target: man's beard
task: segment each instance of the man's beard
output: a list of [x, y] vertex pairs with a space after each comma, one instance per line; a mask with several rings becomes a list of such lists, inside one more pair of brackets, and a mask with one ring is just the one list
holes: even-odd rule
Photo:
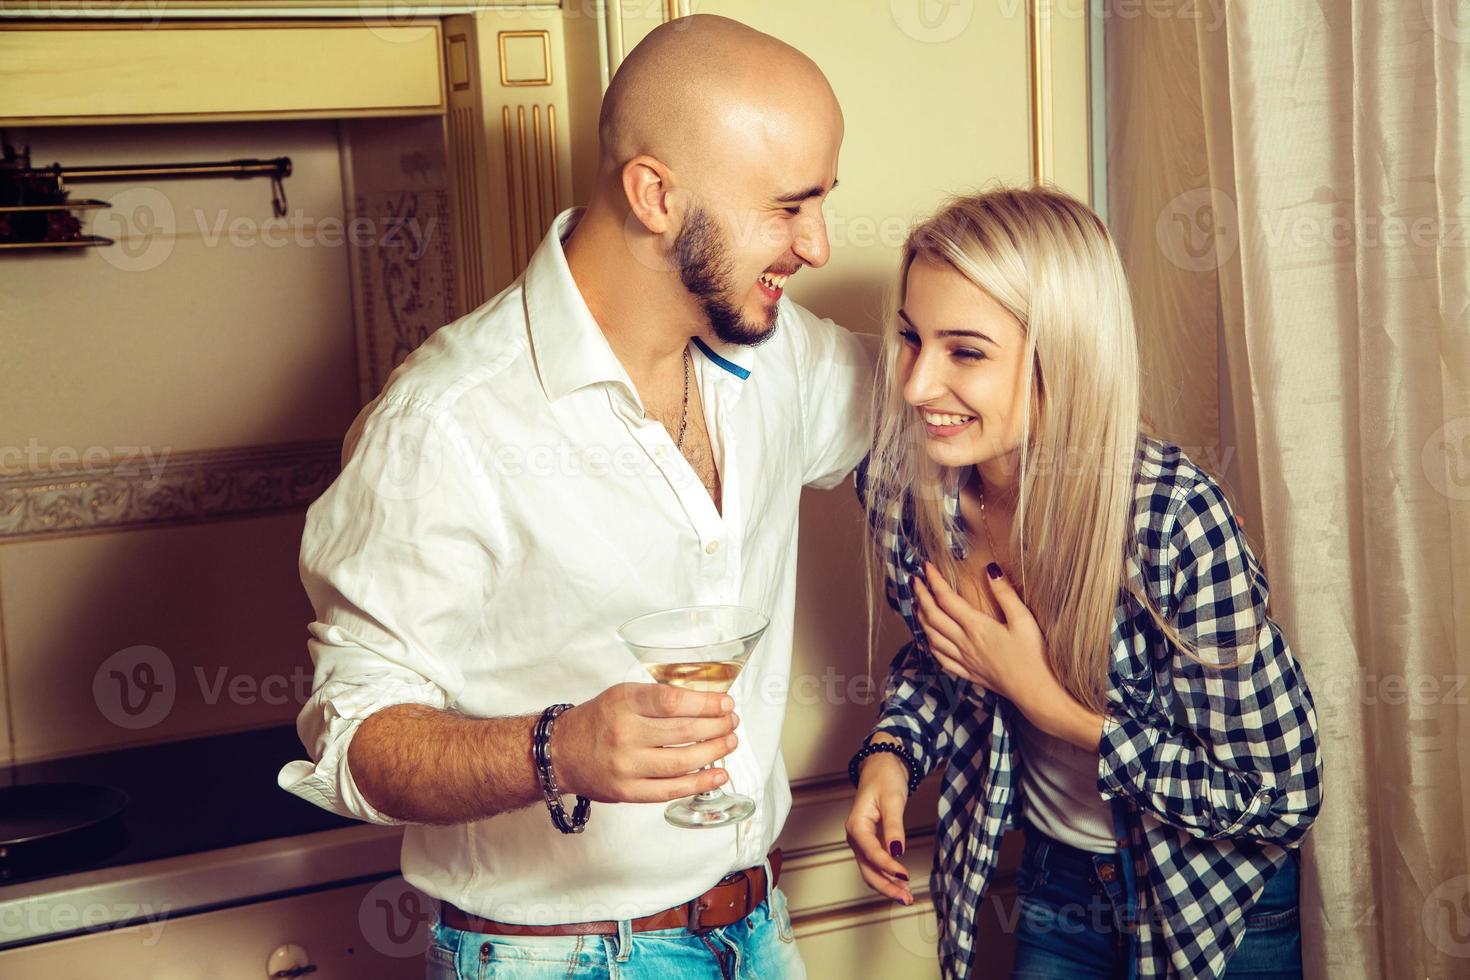
[[774, 307], [762, 323], [746, 319], [734, 297], [738, 295], [731, 268], [717, 225], [707, 211], [696, 205], [690, 211], [674, 243], [672, 257], [678, 268], [681, 282], [700, 304], [716, 337], [724, 343], [757, 347], [774, 335], [776, 323], [776, 311]]

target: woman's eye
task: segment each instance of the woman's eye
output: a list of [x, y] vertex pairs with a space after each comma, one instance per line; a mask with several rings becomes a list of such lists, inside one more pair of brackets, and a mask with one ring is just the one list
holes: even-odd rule
[[802, 210], [800, 206], [788, 207], [783, 209], [788, 215], [795, 216], [799, 216]]
[[987, 355], [981, 351], [965, 348], [960, 348], [953, 352], [954, 356], [963, 360], [972, 361], [978, 361], [986, 359]]
[[907, 345], [915, 347], [919, 346], [919, 339], [916, 333], [910, 330], [905, 330], [900, 332], [900, 337]]

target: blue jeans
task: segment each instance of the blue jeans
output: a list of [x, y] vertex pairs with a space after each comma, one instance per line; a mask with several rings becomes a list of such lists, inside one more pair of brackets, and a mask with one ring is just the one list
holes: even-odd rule
[[[1136, 905], [1117, 854], [1094, 854], [1073, 848], [1046, 836], [1024, 819], [1025, 844], [1018, 879], [1020, 907], [1012, 980], [1128, 980], [1132, 975], [1132, 935], [1119, 924], [1133, 919]], [[1247, 918], [1245, 936], [1227, 961], [1225, 980], [1300, 980], [1302, 975], [1298, 911], [1299, 853], [1292, 850], [1290, 859], [1272, 876]]]
[[804, 980], [806, 973], [795, 944], [784, 894], [778, 888], [742, 921], [697, 936], [682, 928], [633, 933], [625, 920], [617, 936], [524, 937], [520, 936], [495, 936], [454, 929], [436, 921], [431, 928], [431, 944], [427, 954], [427, 980], [561, 980], [569, 977], [614, 980], [765, 980]]

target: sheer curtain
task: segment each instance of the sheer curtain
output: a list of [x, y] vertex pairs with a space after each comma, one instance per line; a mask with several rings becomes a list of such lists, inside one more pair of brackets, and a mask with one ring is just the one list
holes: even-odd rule
[[[1307, 843], [1302, 905], [1305, 966], [1313, 977], [1470, 977], [1470, 416], [1470, 0], [1201, 1], [1187, 23], [1164, 21], [1166, 4], [1153, 8], [1153, 22], [1121, 19], [1129, 0], [1112, 0], [1108, 44], [1114, 216], [1135, 279], [1161, 273], [1140, 291], [1140, 329], [1152, 354], [1153, 409], [1166, 433], [1173, 423], [1228, 463], [1228, 484], [1267, 563], [1274, 614], [1305, 666], [1315, 695], [1327, 769], [1324, 810]], [[1153, 169], [1132, 158], [1151, 155], [1112, 124], [1129, 105], [1143, 105], [1193, 143], [1153, 155]], [[1164, 189], [1128, 186], [1151, 169], [1167, 178]], [[1149, 74], [1176, 82], [1146, 91], [1138, 79]]]

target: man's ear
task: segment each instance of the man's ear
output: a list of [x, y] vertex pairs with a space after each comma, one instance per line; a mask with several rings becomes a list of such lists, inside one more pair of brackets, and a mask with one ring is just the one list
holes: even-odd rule
[[670, 172], [665, 165], [652, 156], [640, 155], [630, 160], [622, 169], [622, 186], [631, 214], [652, 235], [661, 236], [671, 232], [679, 218], [671, 198], [672, 184]]

